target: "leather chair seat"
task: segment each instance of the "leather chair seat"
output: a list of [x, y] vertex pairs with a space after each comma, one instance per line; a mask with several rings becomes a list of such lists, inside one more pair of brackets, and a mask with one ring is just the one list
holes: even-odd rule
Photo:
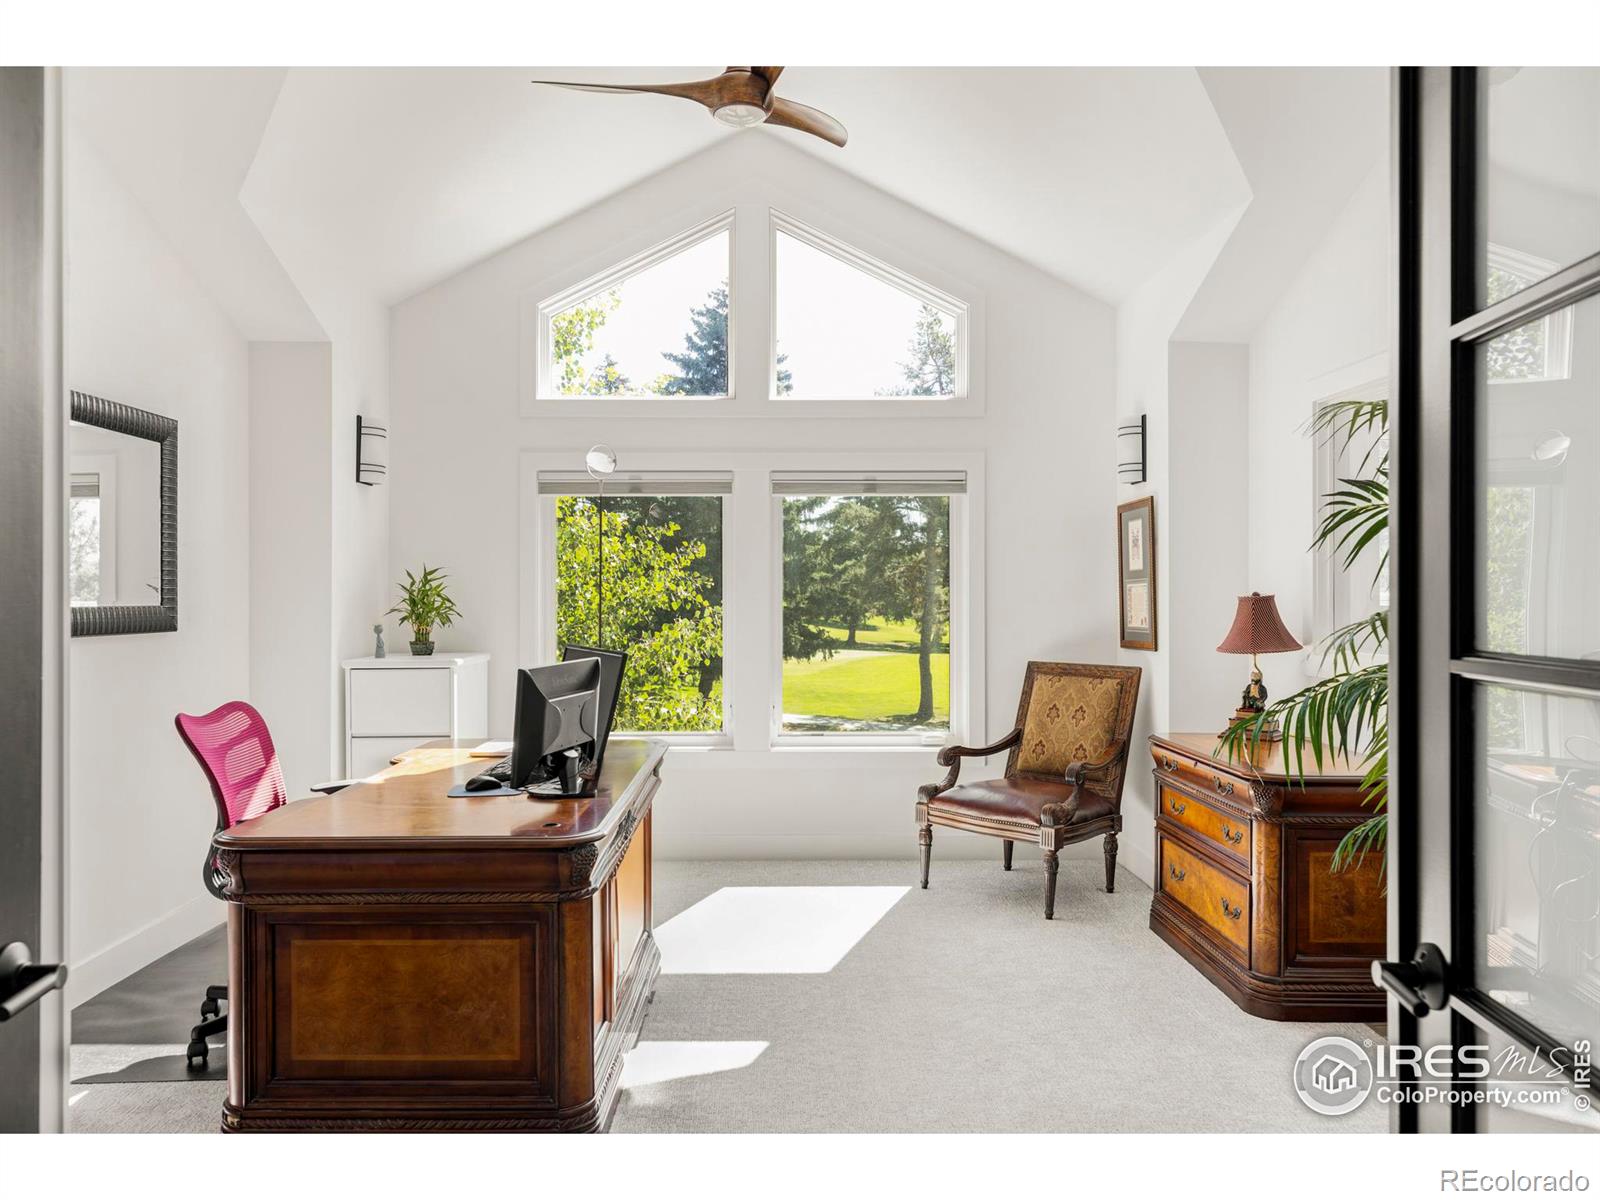
[[[928, 811], [960, 814], [979, 819], [995, 820], [1039, 826], [1044, 805], [1052, 803], [1065, 804], [1074, 791], [1073, 786], [1063, 781], [1018, 777], [959, 784], [928, 801]], [[1079, 789], [1079, 806], [1070, 824], [1076, 825], [1113, 815], [1112, 800], [1085, 789]]]

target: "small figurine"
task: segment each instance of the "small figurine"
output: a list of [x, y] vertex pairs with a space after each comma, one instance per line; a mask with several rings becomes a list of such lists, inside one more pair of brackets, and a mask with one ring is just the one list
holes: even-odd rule
[[373, 631], [376, 636], [376, 645], [374, 657], [378, 659], [382, 659], [386, 657], [386, 649], [383, 637], [383, 632], [384, 626], [380, 623], [373, 625]]

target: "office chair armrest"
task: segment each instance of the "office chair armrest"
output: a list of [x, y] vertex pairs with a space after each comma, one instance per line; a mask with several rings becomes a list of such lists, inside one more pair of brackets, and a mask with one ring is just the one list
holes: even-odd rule
[[363, 780], [354, 778], [337, 780], [328, 781], [312, 785], [310, 790], [316, 793], [327, 795], [336, 793]]
[[954, 745], [941, 748], [936, 757], [938, 765], [949, 767], [949, 772], [943, 781], [937, 784], [922, 785], [919, 789], [919, 797], [924, 800], [930, 799], [955, 786], [959, 775], [961, 759], [965, 757], [985, 757], [1010, 748], [1020, 742], [1023, 730], [1018, 726], [991, 746], [977, 748]]

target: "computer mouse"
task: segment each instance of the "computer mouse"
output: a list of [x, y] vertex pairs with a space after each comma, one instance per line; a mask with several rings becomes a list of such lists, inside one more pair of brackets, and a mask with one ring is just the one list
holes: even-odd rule
[[479, 792], [500, 790], [504, 786], [502, 781], [490, 775], [477, 775], [469, 779], [464, 786], [467, 792]]

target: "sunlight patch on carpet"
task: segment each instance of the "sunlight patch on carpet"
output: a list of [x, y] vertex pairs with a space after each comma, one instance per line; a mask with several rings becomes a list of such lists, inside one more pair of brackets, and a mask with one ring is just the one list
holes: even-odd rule
[[735, 1070], [750, 1066], [770, 1044], [764, 1041], [640, 1041], [625, 1057], [620, 1086], [625, 1089], [690, 1077]]
[[661, 949], [663, 974], [767, 974], [822, 973], [830, 971], [910, 889], [903, 886], [806, 886], [802, 887], [723, 887], [654, 930]]

